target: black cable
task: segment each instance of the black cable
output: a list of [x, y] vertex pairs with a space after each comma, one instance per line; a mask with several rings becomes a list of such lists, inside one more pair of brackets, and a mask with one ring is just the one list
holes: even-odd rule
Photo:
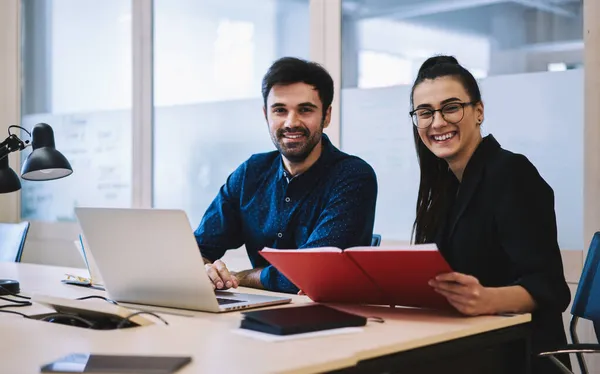
[[32, 304], [28, 301], [26, 301], [16, 300], [12, 299], [1, 296], [0, 295], [0, 300], [8, 301], [17, 304], [27, 304], [31, 305]]
[[92, 322], [88, 320], [73, 314], [61, 313], [54, 313], [47, 315], [40, 319], [42, 321], [50, 322], [55, 323], [57, 321], [50, 321], [50, 319], [62, 318], [75, 320], [81, 322], [85, 324], [90, 328], [94, 328], [95, 324]]
[[31, 137], [31, 133], [26, 129], [20, 126], [14, 125], [10, 125], [8, 128], [8, 130], [9, 136], [13, 135], [10, 131], [11, 128], [18, 128], [24, 131]]
[[0, 286], [0, 290], [1, 289], [9, 295], [14, 297], [26, 299], [28, 300], [32, 298], [29, 297], [20, 295], [12, 292], [6, 288], [2, 286]]
[[33, 319], [31, 317], [25, 314], [19, 312], [6, 310], [0, 310], [0, 313], [7, 313], [19, 315], [29, 319]]
[[104, 300], [110, 303], [115, 305], [119, 305], [117, 302], [111, 299], [109, 299], [105, 297], [97, 295], [90, 295], [92, 296], [87, 296], [78, 298], [75, 300], [82, 300], [91, 299], [95, 298]]
[[15, 304], [0, 305], [0, 308], [10, 308], [23, 307], [30, 306], [33, 304], [30, 302], [23, 302], [25, 303], [21, 303], [14, 305]]
[[[54, 319], [62, 319], [60, 318], [75, 320], [86, 324], [88, 328], [94, 329], [97, 325], [95, 323], [74, 314], [60, 313], [51, 313], [38, 320], [54, 323], [61, 323], [57, 321], [51, 321]], [[167, 321], [155, 313], [143, 311], [138, 311], [127, 316], [121, 319], [119, 323], [116, 327], [116, 329], [121, 329], [128, 323], [133, 323], [129, 320], [137, 315], [146, 314], [151, 315], [162, 321], [166, 325], [170, 325]], [[20, 301], [12, 300], [0, 297], [2, 299], [16, 303], [18, 305], [0, 305], [0, 312], [20, 315], [26, 318], [33, 319], [33, 318], [25, 314], [13, 311], [5, 310], [1, 310], [1, 308], [6, 308], [23, 307], [32, 305], [31, 302]], [[83, 300], [96, 298], [104, 300], [113, 304], [118, 305], [118, 303], [111, 299], [97, 295], [91, 295], [75, 299], [78, 300]], [[12, 296], [18, 296], [20, 295], [12, 294]], [[23, 296], [19, 296], [24, 298], [31, 299]]]
[[123, 318], [121, 322], [117, 325], [116, 329], [119, 329], [123, 327], [132, 317], [143, 314], [148, 314], [153, 316], [161, 320], [165, 325], [169, 325], [168, 322], [158, 315], [154, 313], [150, 312], [143, 311], [140, 311], [133, 313]]

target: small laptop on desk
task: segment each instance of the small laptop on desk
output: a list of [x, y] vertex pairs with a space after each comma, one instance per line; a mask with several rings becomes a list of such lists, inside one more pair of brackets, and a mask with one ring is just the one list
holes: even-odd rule
[[108, 297], [118, 302], [140, 305], [140, 309], [148, 309], [141, 306], [152, 306], [211, 312], [221, 312], [280, 304], [290, 303], [290, 298], [220, 291], [215, 291], [204, 267], [204, 263], [186, 213], [179, 210], [102, 208], [74, 208], [85, 239], [102, 277]]

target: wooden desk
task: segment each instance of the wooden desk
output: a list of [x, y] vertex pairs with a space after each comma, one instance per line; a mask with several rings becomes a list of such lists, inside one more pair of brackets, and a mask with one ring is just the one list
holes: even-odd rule
[[[194, 360], [180, 373], [311, 373], [340, 371], [374, 373], [405, 373], [452, 372], [503, 372], [498, 369], [507, 363], [506, 354], [513, 354], [517, 361], [525, 356], [528, 345], [528, 323], [531, 315], [506, 316], [490, 316], [470, 318], [447, 314], [401, 308], [344, 306], [343, 309], [366, 315], [376, 315], [385, 319], [385, 323], [368, 323], [363, 332], [281, 342], [264, 342], [235, 334], [231, 331], [239, 326], [240, 312], [232, 312], [220, 314], [198, 313], [196, 317], [185, 317], [167, 314], [160, 314], [170, 323], [110, 331], [92, 330], [28, 319], [15, 315], [0, 313], [0, 372], [5, 373], [38, 373], [40, 366], [69, 353], [86, 352], [113, 354], [190, 355]], [[104, 292], [60, 283], [66, 273], [81, 273], [82, 270], [29, 264], [0, 263], [0, 278], [19, 279], [23, 295], [37, 292], [55, 296], [75, 298]], [[49, 311], [41, 305], [13, 309], [28, 314], [39, 314]], [[305, 297], [293, 296], [293, 304], [311, 302]], [[511, 373], [524, 372], [522, 368], [511, 368]], [[86, 300], [81, 302], [105, 302], [100, 300]]]

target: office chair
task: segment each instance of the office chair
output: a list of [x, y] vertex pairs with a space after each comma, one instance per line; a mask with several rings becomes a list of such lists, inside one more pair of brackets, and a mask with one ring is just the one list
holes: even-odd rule
[[0, 261], [16, 262], [20, 262], [26, 238], [30, 224], [29, 222], [23, 222], [19, 223], [0, 223]]
[[551, 360], [565, 373], [574, 374], [554, 356], [560, 354], [576, 354], [577, 361], [582, 374], [589, 374], [584, 358], [583, 353], [600, 353], [600, 344], [580, 344], [576, 332], [577, 321], [582, 318], [592, 321], [597, 339], [600, 343], [600, 232], [596, 232], [593, 237], [588, 252], [571, 310], [572, 317], [569, 328], [570, 334], [573, 344], [569, 344], [556, 351], [539, 353], [539, 356], [547, 357]]
[[377, 234], [373, 234], [372, 237], [371, 246], [380, 246], [381, 240], [381, 235]]

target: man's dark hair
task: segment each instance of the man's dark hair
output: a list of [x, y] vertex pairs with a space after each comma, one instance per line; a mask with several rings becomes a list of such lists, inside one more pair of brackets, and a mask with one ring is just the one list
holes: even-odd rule
[[334, 87], [333, 80], [327, 70], [317, 63], [293, 57], [284, 57], [275, 61], [271, 66], [263, 78], [262, 83], [262, 94], [265, 106], [266, 108], [267, 98], [272, 87], [276, 85], [286, 85], [301, 82], [313, 86], [317, 91], [323, 106], [323, 120], [325, 117], [326, 113], [332, 102], [334, 94]]

